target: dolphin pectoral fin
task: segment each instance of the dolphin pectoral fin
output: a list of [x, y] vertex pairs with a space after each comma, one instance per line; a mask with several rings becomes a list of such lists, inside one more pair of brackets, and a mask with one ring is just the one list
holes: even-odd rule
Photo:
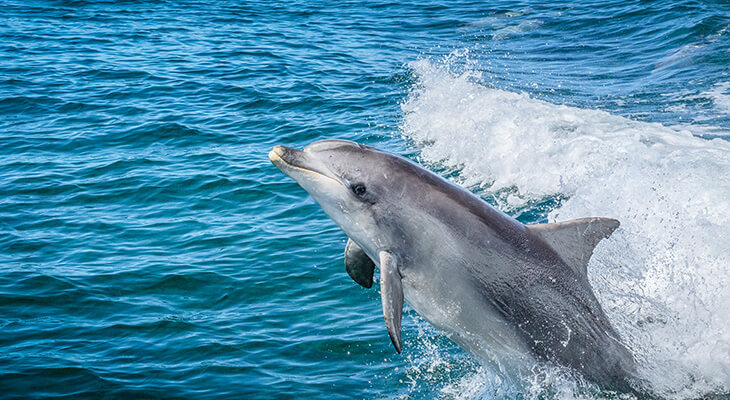
[[357, 283], [366, 288], [372, 287], [375, 264], [360, 247], [360, 246], [351, 239], [348, 240], [345, 250], [345, 265], [348, 275]]
[[607, 218], [584, 218], [564, 222], [533, 225], [527, 226], [528, 230], [543, 240], [572, 268], [577, 272], [585, 276], [587, 272], [587, 265], [595, 247], [602, 239], [609, 237], [620, 224], [618, 220]]
[[403, 303], [403, 292], [401, 280], [401, 276], [398, 270], [396, 260], [394, 256], [387, 252], [381, 252], [379, 256], [380, 260], [381, 286], [381, 294], [382, 306], [386, 327], [392, 342], [397, 352], [400, 354], [402, 350], [401, 333], [401, 322]]

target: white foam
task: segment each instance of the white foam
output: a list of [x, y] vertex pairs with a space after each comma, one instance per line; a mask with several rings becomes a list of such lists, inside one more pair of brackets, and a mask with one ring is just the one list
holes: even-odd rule
[[716, 109], [721, 112], [726, 114], [730, 114], [730, 82], [720, 82], [702, 94], [712, 99]]
[[653, 391], [662, 397], [690, 398], [714, 391], [730, 393], [730, 184], [730, 143], [721, 139], [707, 140], [693, 136], [689, 130], [677, 130], [657, 124], [633, 121], [601, 111], [550, 104], [525, 95], [490, 88], [478, 83], [480, 76], [471, 71], [455, 75], [444, 65], [423, 60], [410, 65], [418, 80], [402, 107], [404, 115], [400, 132], [419, 149], [424, 162], [459, 171], [458, 182], [467, 186], [479, 185], [489, 193], [502, 193], [504, 211], [514, 211], [532, 201], [558, 196], [568, 198], [548, 216], [552, 222], [587, 216], [605, 216], [619, 219], [623, 225], [613, 236], [598, 246], [589, 266], [589, 274], [598, 298], [641, 364], [641, 373]]

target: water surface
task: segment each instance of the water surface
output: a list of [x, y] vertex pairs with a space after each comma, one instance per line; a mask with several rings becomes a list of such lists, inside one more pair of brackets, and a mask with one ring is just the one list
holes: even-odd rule
[[510, 1], [407, 4], [379, 1], [365, 3], [186, 1], [7, 1], [3, 2], [0, 30], [0, 384], [4, 397], [219, 398], [601, 398], [610, 396], [553, 368], [542, 366], [520, 386], [508, 385], [498, 371], [483, 367], [409, 310], [403, 319], [404, 354], [394, 354], [382, 321], [378, 289], [363, 290], [348, 278], [341, 262], [346, 237], [302, 190], [268, 162], [266, 154], [274, 144], [301, 146], [318, 139], [343, 138], [370, 144], [407, 156], [456, 181], [527, 224], [593, 215], [620, 218], [623, 228], [597, 249], [588, 271], [598, 297], [639, 360], [647, 388], [663, 397], [686, 399], [712, 394], [730, 398], [730, 240], [730, 7], [723, 1], [636, 2], [608, 1], [538, 3]]

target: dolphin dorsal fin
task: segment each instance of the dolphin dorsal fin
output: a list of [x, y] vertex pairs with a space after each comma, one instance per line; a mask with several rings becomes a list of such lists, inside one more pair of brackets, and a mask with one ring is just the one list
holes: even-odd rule
[[562, 260], [577, 272], [583, 275], [587, 275], [587, 265], [595, 247], [602, 239], [609, 237], [620, 224], [618, 220], [607, 218], [595, 218], [585, 218], [556, 223], [530, 225], [526, 228], [545, 242], [560, 256]]

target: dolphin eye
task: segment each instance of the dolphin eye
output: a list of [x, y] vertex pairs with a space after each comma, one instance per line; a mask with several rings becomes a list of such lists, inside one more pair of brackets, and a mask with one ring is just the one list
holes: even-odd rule
[[353, 184], [351, 187], [351, 189], [355, 195], [360, 196], [364, 195], [366, 192], [366, 186], [361, 183], [356, 183], [358, 184]]

